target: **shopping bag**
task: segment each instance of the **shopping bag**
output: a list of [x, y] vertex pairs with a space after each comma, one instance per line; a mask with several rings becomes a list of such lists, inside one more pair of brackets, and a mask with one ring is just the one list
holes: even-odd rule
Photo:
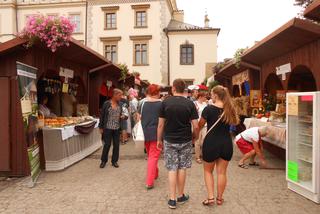
[[145, 140], [142, 126], [141, 121], [138, 121], [135, 125], [132, 131], [133, 140], [135, 144], [136, 149], [143, 149], [144, 147], [144, 142]]
[[135, 142], [138, 141], [136, 142], [140, 141], [144, 142], [144, 140], [145, 140], [142, 126], [141, 121], [138, 121], [135, 125], [133, 129], [132, 136], [133, 134], [133, 139]]

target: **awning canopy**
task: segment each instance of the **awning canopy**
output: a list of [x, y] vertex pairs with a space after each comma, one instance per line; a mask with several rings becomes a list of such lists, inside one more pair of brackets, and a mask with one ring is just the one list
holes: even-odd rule
[[305, 9], [304, 14], [305, 17], [311, 19], [318, 21], [320, 21], [320, 0], [314, 0], [313, 3], [312, 3]]
[[271, 34], [255, 45], [244, 53], [242, 57], [242, 61], [252, 64], [256, 65], [260, 65], [267, 61], [285, 54], [305, 45], [314, 41], [320, 38], [320, 25], [316, 24], [309, 20], [305, 20], [294, 18]]

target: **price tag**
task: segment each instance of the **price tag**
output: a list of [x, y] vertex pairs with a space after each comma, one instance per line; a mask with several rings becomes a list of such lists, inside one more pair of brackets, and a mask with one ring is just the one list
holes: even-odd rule
[[63, 82], [62, 93], [68, 93], [69, 85], [70, 84], [64, 83]]

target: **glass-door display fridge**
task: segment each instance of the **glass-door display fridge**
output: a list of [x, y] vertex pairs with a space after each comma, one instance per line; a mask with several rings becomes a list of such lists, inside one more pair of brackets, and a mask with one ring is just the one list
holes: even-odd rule
[[317, 203], [320, 202], [320, 158], [320, 137], [320, 123], [320, 92], [307, 92], [303, 93], [287, 93], [287, 111], [286, 156], [286, 176], [288, 183], [288, 188]]

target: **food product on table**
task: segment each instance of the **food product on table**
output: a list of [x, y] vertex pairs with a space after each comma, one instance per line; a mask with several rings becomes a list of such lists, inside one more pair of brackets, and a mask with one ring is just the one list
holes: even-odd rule
[[61, 127], [73, 125], [79, 124], [88, 121], [92, 121], [94, 118], [90, 116], [86, 116], [84, 117], [64, 117], [50, 118], [50, 119], [48, 118], [44, 120], [45, 126], [50, 127]]
[[52, 118], [48, 119], [45, 119], [45, 126], [50, 127], [61, 127], [65, 126], [68, 122], [63, 118]]

